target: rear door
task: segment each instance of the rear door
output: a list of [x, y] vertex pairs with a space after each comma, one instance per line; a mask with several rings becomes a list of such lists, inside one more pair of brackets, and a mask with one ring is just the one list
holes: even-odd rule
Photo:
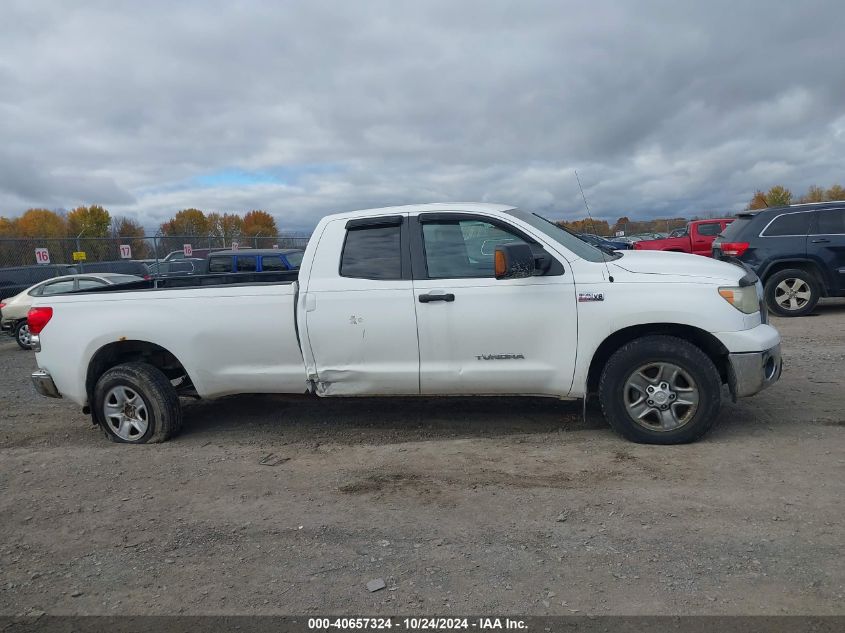
[[302, 301], [308, 341], [303, 341], [310, 378], [316, 382], [320, 395], [419, 394], [419, 359], [415, 308], [408, 245], [407, 215], [394, 215], [350, 220], [338, 219], [328, 223], [321, 234]]
[[[560, 259], [547, 251], [534, 239], [509, 223], [485, 215], [448, 213], [444, 214], [424, 214], [412, 219], [412, 257], [414, 265], [414, 292], [417, 315], [420, 357], [420, 386], [422, 394], [523, 394], [566, 395], [570, 389], [575, 363], [577, 323], [573, 278]], [[547, 274], [520, 279], [496, 280], [494, 274], [494, 252], [497, 245], [515, 242], [529, 243], [537, 256], [547, 257], [551, 265]]]
[[831, 295], [840, 295], [845, 294], [845, 209], [821, 209], [815, 213], [807, 245], [807, 255], [818, 263], [826, 273], [830, 286], [829, 291]]

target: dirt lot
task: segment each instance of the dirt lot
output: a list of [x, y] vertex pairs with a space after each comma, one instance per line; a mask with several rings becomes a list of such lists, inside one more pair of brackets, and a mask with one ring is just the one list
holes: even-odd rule
[[[28, 381], [35, 358], [4, 339], [0, 346], [0, 562], [0, 613], [140, 614], [144, 613], [409, 614], [493, 613], [500, 614], [845, 614], [843, 501], [845, 491], [845, 302], [832, 302], [807, 319], [775, 320], [784, 337], [785, 375], [779, 384], [755, 398], [724, 406], [718, 427], [700, 443], [675, 448], [628, 444], [609, 431], [594, 408], [583, 423], [578, 404], [536, 399], [366, 399], [323, 401], [299, 397], [244, 396], [187, 405], [185, 433], [169, 444], [133, 447], [112, 444], [70, 403], [37, 398]], [[364, 584], [383, 577], [387, 588], [370, 594]]]

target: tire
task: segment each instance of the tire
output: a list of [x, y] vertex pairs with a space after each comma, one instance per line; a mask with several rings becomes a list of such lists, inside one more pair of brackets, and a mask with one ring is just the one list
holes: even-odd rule
[[108, 438], [114, 442], [136, 444], [165, 442], [181, 430], [182, 414], [178, 396], [172, 384], [160, 370], [150, 364], [139, 362], [132, 362], [113, 367], [104, 373], [97, 382], [94, 391], [92, 414]]
[[31, 350], [32, 348], [30, 341], [30, 334], [27, 321], [25, 319], [20, 321], [15, 325], [13, 333], [15, 339], [20, 348], [27, 350]]
[[714, 423], [721, 405], [721, 380], [715, 364], [701, 349], [683, 339], [665, 335], [650, 335], [629, 342], [615, 352], [604, 367], [599, 384], [599, 399], [605, 418], [614, 430], [628, 440], [639, 443], [666, 445], [688, 443], [696, 440], [706, 433]]
[[765, 288], [765, 298], [768, 309], [775, 314], [786, 317], [792, 317], [803, 316], [810, 313], [815, 307], [820, 297], [820, 289], [818, 281], [812, 273], [801, 269], [786, 269], [777, 272], [766, 281]]

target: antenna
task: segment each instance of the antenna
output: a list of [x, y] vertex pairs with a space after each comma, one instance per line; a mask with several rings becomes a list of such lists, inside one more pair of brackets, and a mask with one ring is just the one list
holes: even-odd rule
[[[590, 208], [581, 184], [580, 178], [576, 168], [574, 171], [579, 189], [582, 196], [593, 233], [596, 234], [594, 221], [592, 217]], [[602, 257], [608, 277], [609, 282], [614, 282], [613, 278], [610, 273], [606, 257], [606, 253], [600, 249], [602, 253]]]

